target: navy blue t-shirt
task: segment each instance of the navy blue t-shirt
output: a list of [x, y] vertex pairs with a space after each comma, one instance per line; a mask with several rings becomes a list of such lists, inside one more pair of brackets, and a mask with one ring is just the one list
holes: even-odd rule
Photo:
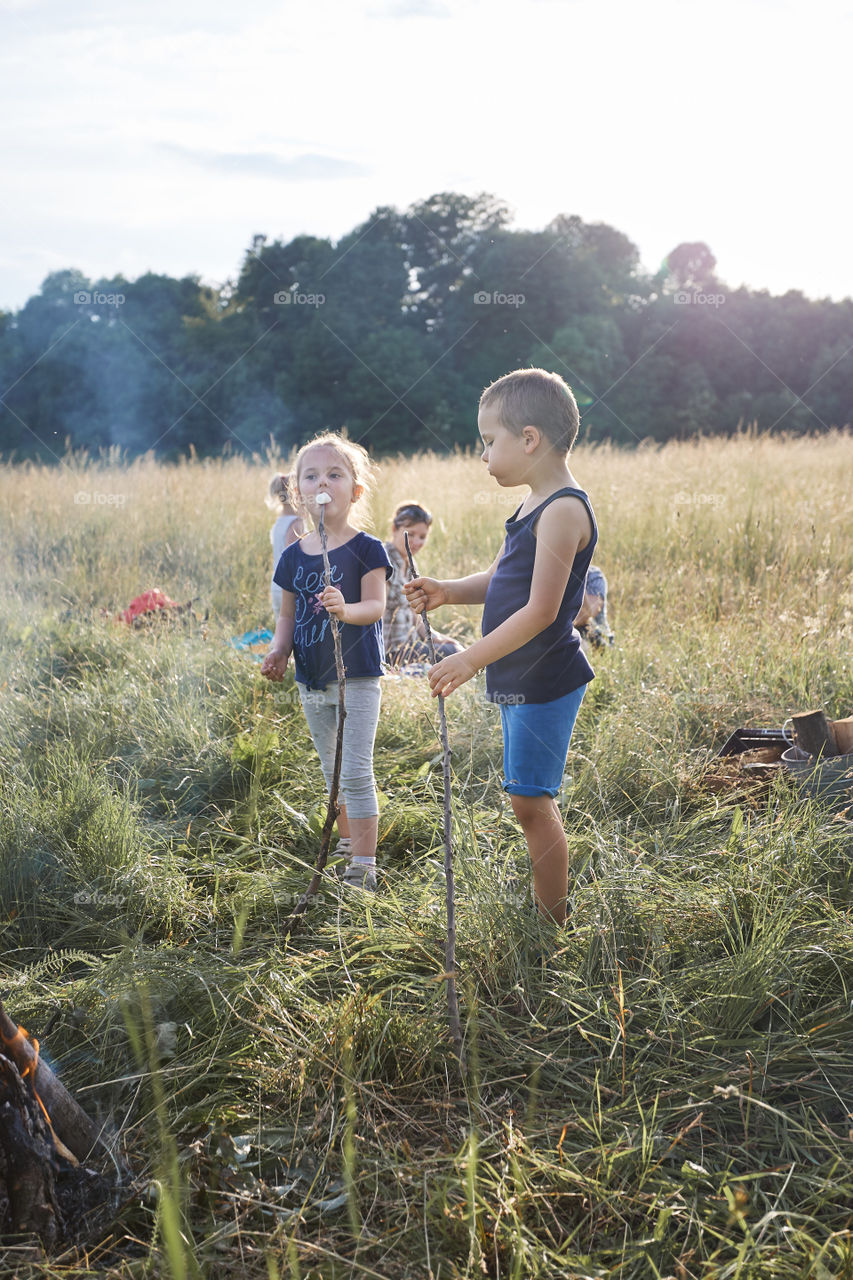
[[586, 547], [576, 554], [557, 617], [548, 627], [516, 650], [486, 667], [487, 699], [507, 703], [542, 703], [558, 699], [579, 688], [594, 678], [594, 673], [581, 647], [580, 636], [573, 623], [583, 601], [584, 584], [598, 537], [597, 525], [587, 494], [581, 490], [568, 487], [559, 490], [522, 518], [517, 518], [518, 510], [505, 522], [506, 536], [500, 560], [487, 588], [482, 623], [482, 635], [488, 635], [529, 601], [537, 542], [534, 527], [545, 508], [557, 498], [568, 495], [579, 498], [587, 509], [592, 526], [592, 536]]
[[[316, 598], [324, 587], [324, 566], [322, 554], [306, 554], [298, 541], [286, 548], [277, 565], [272, 581], [295, 596], [293, 647], [296, 680], [310, 689], [322, 689], [337, 680], [331, 616]], [[339, 589], [348, 603], [355, 603], [361, 600], [361, 579], [373, 569], [384, 568], [388, 579], [393, 572], [382, 541], [361, 531], [346, 543], [328, 551], [332, 585]], [[348, 678], [382, 675], [381, 662], [384, 656], [381, 616], [376, 623], [367, 626], [344, 623], [340, 628], [344, 666]]]

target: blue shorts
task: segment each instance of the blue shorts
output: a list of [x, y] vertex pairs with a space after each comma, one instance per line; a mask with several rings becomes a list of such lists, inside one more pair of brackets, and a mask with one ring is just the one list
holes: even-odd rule
[[556, 700], [540, 703], [501, 704], [501, 717], [504, 745], [504, 774], [503, 789], [510, 794], [525, 796], [557, 795], [561, 788], [566, 759], [572, 732], [586, 688], [583, 684], [580, 688]]

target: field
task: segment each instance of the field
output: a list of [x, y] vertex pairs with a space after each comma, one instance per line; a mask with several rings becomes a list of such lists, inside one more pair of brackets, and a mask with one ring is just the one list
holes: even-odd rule
[[[273, 688], [227, 639], [269, 621], [267, 461], [230, 459], [174, 465], [68, 456], [61, 467], [0, 466], [0, 734], [0, 992], [11, 1014], [39, 1037], [58, 1074], [90, 1113], [108, 1121], [136, 1177], [82, 1244], [46, 1261], [21, 1246], [0, 1250], [0, 1273], [24, 1277], [507, 1278], [818, 1280], [853, 1276], [853, 876], [853, 814], [802, 798], [784, 777], [757, 783], [713, 760], [735, 726], [778, 725], [794, 711], [822, 706], [833, 719], [853, 713], [853, 440], [841, 432], [819, 438], [707, 440], [627, 451], [579, 447], [573, 467], [597, 505], [616, 645], [595, 658], [597, 674], [580, 712], [562, 798], [573, 866], [571, 922], [549, 971], [534, 962], [544, 940], [530, 908], [527, 851], [500, 788], [500, 723], [475, 682], [448, 700], [454, 774], [459, 989], [470, 1071], [462, 1081], [446, 1026], [441, 768], [435, 709], [420, 680], [387, 680], [375, 762], [382, 795], [379, 894], [367, 902], [327, 890], [288, 944], [280, 926], [309, 877], [324, 811], [321, 777], [291, 680]], [[513, 504], [474, 455], [383, 462], [367, 521], [380, 534], [396, 501], [425, 500], [437, 517], [421, 570], [456, 577], [493, 559]], [[195, 606], [196, 624], [134, 632], [113, 619], [134, 595], [153, 586]], [[475, 635], [476, 609], [436, 619], [461, 637]]]

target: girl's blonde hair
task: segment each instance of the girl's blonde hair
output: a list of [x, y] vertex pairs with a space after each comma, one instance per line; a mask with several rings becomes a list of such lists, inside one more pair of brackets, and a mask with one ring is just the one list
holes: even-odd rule
[[355, 485], [361, 486], [362, 492], [353, 509], [358, 508], [369, 496], [373, 486], [375, 473], [374, 465], [366, 449], [359, 444], [336, 432], [325, 432], [316, 436], [301, 446], [297, 453], [290, 476], [290, 499], [294, 504], [298, 504], [298, 493], [299, 475], [305, 455], [311, 448], [324, 447], [334, 449], [352, 476]]
[[291, 503], [291, 476], [284, 473], [275, 473], [269, 483], [268, 494], [264, 501], [270, 510], [282, 512], [285, 506]]

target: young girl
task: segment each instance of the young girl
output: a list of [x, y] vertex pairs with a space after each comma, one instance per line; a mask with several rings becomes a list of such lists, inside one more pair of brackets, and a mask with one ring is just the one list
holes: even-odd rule
[[[429, 662], [430, 656], [423, 617], [413, 611], [404, 594], [403, 586], [409, 579], [409, 569], [405, 541], [407, 533], [413, 559], [427, 542], [433, 518], [427, 509], [414, 502], [405, 502], [398, 505], [391, 518], [391, 538], [384, 544], [393, 570], [388, 590], [383, 630], [387, 662], [394, 666], [406, 664]], [[461, 651], [462, 646], [454, 640], [431, 627], [437, 660]]]
[[[295, 465], [295, 495], [298, 506], [310, 517], [316, 529], [285, 549], [273, 578], [283, 593], [273, 643], [261, 667], [262, 676], [281, 682], [293, 651], [297, 685], [311, 735], [321, 762], [327, 790], [331, 788], [337, 729], [338, 692], [331, 619], [339, 624], [346, 679], [346, 705], [340, 787], [343, 800], [338, 818], [339, 851], [349, 857], [343, 883], [372, 891], [376, 886], [375, 863], [378, 822], [378, 807], [372, 757], [380, 704], [380, 678], [383, 652], [382, 629], [386, 584], [392, 570], [381, 541], [352, 526], [350, 518], [369, 481], [369, 458], [364, 448], [331, 432], [317, 437], [299, 450]], [[317, 529], [323, 508], [332, 584], [325, 584], [321, 540]], [[317, 502], [318, 495], [329, 495], [324, 507]]]
[[[283, 473], [276, 473], [270, 480], [266, 505], [278, 514], [269, 534], [273, 552], [273, 574], [286, 547], [303, 534], [303, 524], [290, 502], [290, 477]], [[281, 604], [281, 588], [271, 579], [271, 600], [274, 618], [278, 617]]]

